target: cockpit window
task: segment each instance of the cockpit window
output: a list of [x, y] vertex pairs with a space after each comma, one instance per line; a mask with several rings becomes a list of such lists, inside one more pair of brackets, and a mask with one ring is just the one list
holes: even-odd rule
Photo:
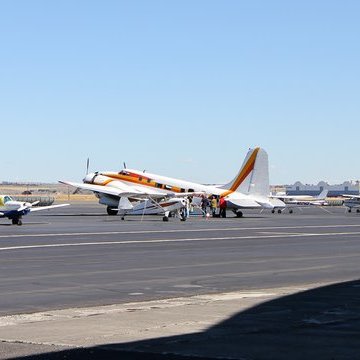
[[7, 203], [8, 201], [12, 201], [12, 198], [9, 196], [4, 196], [4, 203]]

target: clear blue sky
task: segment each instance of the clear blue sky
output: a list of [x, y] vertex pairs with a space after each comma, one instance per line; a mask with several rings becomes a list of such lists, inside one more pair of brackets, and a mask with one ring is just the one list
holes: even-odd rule
[[238, 170], [249, 147], [262, 146], [269, 154], [271, 183], [292, 183], [298, 180], [309, 183], [325, 180], [331, 183], [360, 178], [358, 154], [360, 131], [360, 1], [341, 0], [261, 1], [221, 0], [135, 1], [72, 1], [0, 0], [0, 113], [2, 156], [0, 181], [33, 181], [82, 180], [87, 157], [91, 159], [90, 170], [121, 170], [123, 161], [130, 167], [200, 182], [215, 183], [229, 181]]

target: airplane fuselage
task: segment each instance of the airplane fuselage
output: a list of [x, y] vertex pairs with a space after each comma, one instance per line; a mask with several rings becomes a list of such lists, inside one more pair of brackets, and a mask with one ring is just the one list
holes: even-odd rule
[[[227, 201], [227, 207], [230, 209], [242, 208], [237, 203], [241, 202], [246, 204], [245, 208], [262, 208], [260, 207], [274, 208], [267, 197], [259, 196], [250, 196], [234, 191], [228, 191], [218, 186], [201, 184], [140, 171], [132, 169], [128, 169], [117, 172], [100, 172], [88, 174], [84, 179], [84, 183], [99, 185], [104, 186], [108, 186], [122, 190], [126, 190], [127, 186], [145, 193], [149, 187], [159, 192], [163, 192], [165, 196], [176, 193], [185, 195], [193, 192], [198, 193], [203, 193], [209, 196], [214, 195], [220, 197], [224, 197]], [[111, 196], [103, 196], [102, 193], [100, 203], [112, 206], [115, 205], [116, 198]]]

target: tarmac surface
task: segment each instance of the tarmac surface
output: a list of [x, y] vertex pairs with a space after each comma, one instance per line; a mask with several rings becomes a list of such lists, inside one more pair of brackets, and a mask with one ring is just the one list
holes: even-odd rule
[[0, 358], [55, 359], [95, 359], [99, 358], [144, 359], [211, 359], [216, 358], [239, 359], [360, 359], [360, 215], [346, 213], [344, 208], [306, 208], [291, 215], [249, 211], [240, 219], [230, 216], [225, 219], [192, 217], [184, 223], [175, 218], [165, 223], [160, 216], [121, 218], [105, 215], [105, 208], [96, 204], [84, 203], [43, 213], [39, 212], [24, 217], [23, 226], [12, 226], [3, 218], [0, 223], [0, 341]]

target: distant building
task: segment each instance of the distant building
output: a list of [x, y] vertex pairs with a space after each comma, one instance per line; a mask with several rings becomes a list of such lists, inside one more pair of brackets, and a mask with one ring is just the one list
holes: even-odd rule
[[285, 185], [285, 190], [288, 195], [308, 195], [315, 196], [319, 195], [322, 190], [327, 189], [328, 191], [328, 197], [334, 197], [339, 196], [343, 194], [354, 195], [359, 195], [359, 191], [360, 183], [359, 181], [347, 181], [341, 184], [331, 185], [323, 181], [319, 182], [317, 185], [303, 184], [299, 181], [292, 185]]

